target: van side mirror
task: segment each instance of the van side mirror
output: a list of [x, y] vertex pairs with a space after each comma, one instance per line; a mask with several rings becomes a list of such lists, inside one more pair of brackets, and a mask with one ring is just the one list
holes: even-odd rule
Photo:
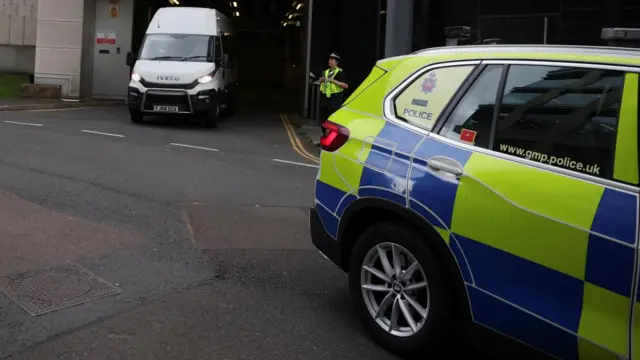
[[222, 65], [227, 68], [231, 68], [232, 64], [231, 63], [229, 54], [223, 54], [222, 61]]
[[216, 68], [218, 68], [222, 67], [222, 60], [219, 58], [218, 58], [213, 61], [214, 63]]
[[130, 67], [134, 65], [135, 63], [135, 58], [134, 54], [130, 51], [126, 53], [126, 65]]

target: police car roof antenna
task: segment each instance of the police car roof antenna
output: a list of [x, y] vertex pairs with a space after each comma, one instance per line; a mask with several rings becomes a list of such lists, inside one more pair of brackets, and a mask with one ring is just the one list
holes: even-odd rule
[[157, 14], [159, 15], [158, 18], [157, 28], [161, 28], [160, 27], [161, 14]]

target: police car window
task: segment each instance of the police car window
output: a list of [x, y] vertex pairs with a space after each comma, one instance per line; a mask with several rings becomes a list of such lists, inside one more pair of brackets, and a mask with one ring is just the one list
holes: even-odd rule
[[418, 78], [402, 91], [396, 99], [394, 103], [396, 116], [416, 126], [418, 126], [427, 130], [431, 130], [437, 119], [457, 90], [474, 68], [474, 66], [453, 66], [435, 69], [427, 72]]
[[500, 81], [503, 69], [503, 65], [491, 65], [486, 67], [459, 103], [439, 133], [448, 138], [485, 148], [489, 148], [491, 128], [497, 95], [497, 91]]
[[509, 68], [496, 126], [494, 149], [500, 152], [591, 175], [608, 179], [612, 179], [618, 120], [625, 72], [597, 69], [545, 66], [514, 65]]

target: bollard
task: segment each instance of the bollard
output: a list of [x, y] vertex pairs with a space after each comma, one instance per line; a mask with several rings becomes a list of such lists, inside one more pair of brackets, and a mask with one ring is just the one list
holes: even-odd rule
[[321, 126], [322, 124], [323, 119], [320, 119], [320, 114], [321, 98], [320, 85], [316, 86], [316, 101], [317, 105], [316, 110], [315, 119], [318, 126]]
[[309, 93], [307, 108], [307, 112], [305, 115], [306, 118], [311, 119], [313, 118], [314, 108], [315, 104], [313, 83], [310, 81], [308, 85], [309, 89], [308, 93]]
[[316, 116], [319, 105], [317, 94], [317, 89], [314, 82], [314, 84], [312, 84], [312, 88], [313, 100], [314, 104], [313, 111], [311, 115], [311, 119], [315, 122], [313, 123], [317, 122]]
[[312, 82], [310, 83], [311, 91], [310, 90], [312, 106], [310, 110], [309, 118], [315, 122], [316, 109], [318, 105], [316, 92], [316, 88], [315, 83]]

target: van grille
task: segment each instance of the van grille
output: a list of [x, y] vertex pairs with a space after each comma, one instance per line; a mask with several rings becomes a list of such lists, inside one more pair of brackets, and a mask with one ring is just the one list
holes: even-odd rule
[[191, 112], [191, 103], [190, 105], [188, 94], [184, 93], [176, 92], [176, 94], [159, 94], [151, 92], [147, 92], [144, 100], [143, 109], [145, 111], [154, 111], [154, 105], [178, 106], [180, 112]]
[[156, 83], [147, 81], [141, 78], [140, 83], [146, 88], [171, 89], [178, 89], [189, 90], [195, 88], [198, 84], [197, 80], [196, 80], [189, 84], [172, 84]]

